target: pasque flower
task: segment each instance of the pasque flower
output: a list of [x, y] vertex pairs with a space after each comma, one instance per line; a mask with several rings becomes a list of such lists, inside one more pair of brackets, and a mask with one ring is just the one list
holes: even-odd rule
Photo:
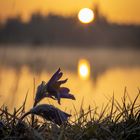
[[23, 120], [27, 115], [32, 114], [32, 126], [34, 126], [34, 115], [38, 115], [46, 119], [47, 120], [51, 121], [57, 124], [58, 125], [60, 125], [67, 121], [68, 119], [71, 115], [62, 111], [59, 109], [51, 105], [45, 104], [37, 105], [43, 98], [47, 97], [52, 98], [58, 100], [59, 105], [60, 103], [60, 99], [63, 98], [71, 99], [75, 100], [75, 96], [69, 93], [71, 91], [66, 87], [61, 87], [61, 85], [67, 82], [67, 79], [63, 80], [60, 80], [63, 74], [59, 68], [53, 75], [50, 80], [46, 83], [47, 82], [43, 81], [42, 82], [37, 88], [36, 95], [33, 107], [30, 111], [27, 112], [21, 117], [19, 122]]
[[36, 104], [45, 97], [49, 97], [55, 99], [57, 99], [59, 104], [60, 104], [60, 99], [63, 98], [71, 99], [75, 100], [75, 99], [74, 95], [73, 95], [69, 93], [71, 91], [66, 87], [61, 87], [61, 85], [67, 82], [67, 79], [63, 80], [60, 80], [63, 74], [60, 69], [60, 67], [54, 74], [48, 82], [49, 83], [45, 83], [43, 80], [42, 83], [38, 86], [35, 100], [35, 104]]
[[39, 105], [35, 107], [33, 107], [30, 111], [26, 113], [22, 116], [21, 120], [23, 120], [23, 118], [30, 114], [38, 115], [44, 118], [45, 119], [50, 121], [58, 125], [62, 125], [63, 123], [67, 122], [68, 119], [71, 115], [62, 111], [61, 110], [57, 108], [52, 105], [44, 104], [40, 104], [42, 105]]

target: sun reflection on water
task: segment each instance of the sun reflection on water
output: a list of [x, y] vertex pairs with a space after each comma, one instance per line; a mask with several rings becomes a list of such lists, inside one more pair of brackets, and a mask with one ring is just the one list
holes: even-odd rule
[[90, 64], [88, 60], [84, 59], [80, 59], [78, 63], [78, 73], [81, 79], [85, 79], [83, 80], [89, 79], [90, 75]]

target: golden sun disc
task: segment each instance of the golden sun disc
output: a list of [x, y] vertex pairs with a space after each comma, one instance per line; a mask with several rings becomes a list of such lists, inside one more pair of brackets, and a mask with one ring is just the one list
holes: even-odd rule
[[81, 22], [87, 24], [85, 23], [89, 23], [93, 21], [94, 19], [94, 14], [92, 10], [88, 8], [84, 8], [80, 10], [78, 14], [78, 18]]

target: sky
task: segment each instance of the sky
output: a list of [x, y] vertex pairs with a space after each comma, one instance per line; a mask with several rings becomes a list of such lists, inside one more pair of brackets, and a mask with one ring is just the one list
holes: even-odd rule
[[97, 4], [99, 8], [99, 12], [106, 17], [108, 21], [117, 23], [134, 24], [140, 24], [140, 0], [0, 0], [0, 22], [4, 21], [8, 18], [14, 17], [17, 16], [21, 16], [23, 20], [24, 21], [28, 21], [33, 13], [39, 12], [43, 14], [44, 15], [46, 15], [50, 13], [57, 14], [57, 15], [70, 16], [78, 13], [79, 10], [86, 7], [95, 9], [94, 8]]

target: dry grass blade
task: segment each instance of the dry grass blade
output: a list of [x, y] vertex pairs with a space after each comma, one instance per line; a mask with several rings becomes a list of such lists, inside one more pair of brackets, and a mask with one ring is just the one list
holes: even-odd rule
[[138, 88], [138, 93], [132, 104], [130, 115], [131, 118], [135, 117], [134, 116], [134, 107], [137, 100], [140, 94], [140, 90]]

